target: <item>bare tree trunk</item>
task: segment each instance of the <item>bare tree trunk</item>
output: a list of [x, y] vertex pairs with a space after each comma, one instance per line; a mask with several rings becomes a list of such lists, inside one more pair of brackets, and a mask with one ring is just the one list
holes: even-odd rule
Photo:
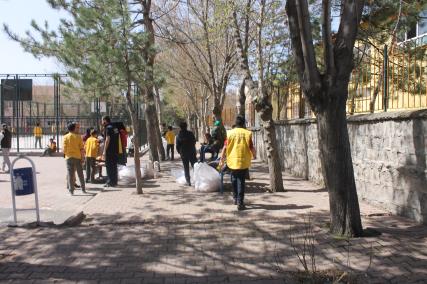
[[[240, 69], [244, 75], [246, 85], [251, 93], [259, 91], [255, 104], [256, 110], [260, 115], [264, 132], [264, 141], [267, 154], [268, 168], [269, 166], [270, 187], [273, 192], [284, 192], [280, 157], [278, 154], [278, 145], [276, 137], [275, 126], [272, 118], [273, 116], [273, 109], [271, 103], [263, 85], [263, 63], [262, 52], [259, 52], [263, 46], [259, 43], [257, 47], [258, 51], [258, 58], [257, 57], [259, 73], [259, 82], [258, 91], [254, 81], [249, 67], [247, 52], [245, 50], [240, 34], [237, 17], [237, 11], [233, 10], [233, 26], [235, 43], [238, 51], [239, 65]], [[258, 41], [261, 42], [261, 32], [262, 24], [258, 23]], [[261, 5], [265, 5], [265, 1], [262, 1]], [[259, 16], [263, 20], [263, 14]]]
[[162, 110], [160, 94], [158, 86], [155, 83], [154, 87], [155, 93], [156, 106], [158, 118], [159, 123], [163, 122], [162, 121]]
[[215, 120], [221, 120], [222, 114], [222, 109], [221, 104], [218, 98], [216, 96], [214, 99], [214, 106], [212, 112], [214, 116]]
[[139, 150], [140, 146], [139, 135], [139, 121], [136, 113], [132, 103], [131, 92], [131, 84], [128, 84], [128, 89], [126, 94], [127, 108], [130, 114], [131, 118], [132, 127], [134, 130], [134, 136], [133, 134], [134, 140], [134, 160], [135, 170], [136, 186], [137, 194], [141, 194], [143, 193], [142, 186], [142, 181], [140, 167], [141, 169], [140, 162], [140, 154]]
[[339, 235], [358, 236], [362, 236], [363, 232], [360, 216], [360, 212], [355, 182], [347, 124], [345, 108], [345, 100], [329, 104], [325, 110], [317, 114], [318, 138], [322, 168], [326, 187], [329, 192], [330, 207], [331, 225], [330, 229], [331, 233]]
[[261, 101], [257, 101], [255, 105], [256, 110], [260, 115], [262, 125], [263, 129], [263, 140], [268, 164], [270, 181], [270, 187], [273, 192], [284, 192], [282, 173], [281, 166], [281, 162], [277, 140], [275, 126], [274, 122], [272, 118], [273, 114], [273, 109], [271, 103], [265, 99], [261, 99]]
[[146, 122], [147, 134], [147, 138], [149, 146], [150, 160], [154, 162], [155, 161], [159, 161], [158, 144], [157, 134], [155, 131], [156, 119], [155, 121], [156, 113], [155, 108], [153, 104], [148, 103], [146, 99], [145, 112]]
[[147, 135], [150, 145], [150, 157], [154, 161], [159, 161], [159, 153], [162, 160], [165, 160], [165, 151], [162, 144], [159, 122], [157, 115], [154, 88], [154, 65], [156, 53], [152, 49], [155, 43], [153, 20], [150, 16], [151, 4], [151, 0], [140, 0], [143, 7], [143, 22], [147, 39], [143, 51], [144, 58], [146, 62], [146, 69], [144, 73], [144, 84], [143, 84], [145, 92], [146, 106]]
[[238, 98], [237, 111], [238, 115], [245, 117], [245, 105], [246, 101], [245, 86], [245, 79], [243, 78], [239, 87], [239, 94]]

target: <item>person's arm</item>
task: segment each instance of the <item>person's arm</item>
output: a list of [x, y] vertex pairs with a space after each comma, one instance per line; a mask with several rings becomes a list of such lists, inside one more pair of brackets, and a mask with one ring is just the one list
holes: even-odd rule
[[69, 144], [68, 137], [65, 137], [63, 143], [63, 149], [64, 157], [67, 155], [68, 151]]
[[250, 142], [249, 146], [252, 153], [253, 159], [256, 159], [256, 150], [253, 144], [252, 136], [250, 136], [250, 140], [249, 144]]
[[223, 164], [225, 160], [226, 156], [227, 143], [227, 139], [224, 143], [224, 146], [221, 153], [220, 164]]
[[179, 154], [181, 154], [181, 142], [179, 136], [179, 134], [176, 139], [176, 149]]
[[110, 141], [110, 136], [107, 135], [104, 143], [103, 156], [103, 160], [105, 160], [107, 148], [108, 148]]

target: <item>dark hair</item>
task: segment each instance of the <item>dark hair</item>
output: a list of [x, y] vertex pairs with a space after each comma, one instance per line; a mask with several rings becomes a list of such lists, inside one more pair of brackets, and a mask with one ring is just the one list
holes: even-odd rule
[[74, 131], [76, 127], [76, 123], [74, 122], [72, 122], [68, 124], [67, 127], [68, 131], [72, 132], [73, 131]]
[[102, 120], [104, 120], [108, 123], [111, 123], [111, 120], [109, 116], [104, 116], [103, 115]]
[[186, 130], [187, 128], [187, 123], [185, 122], [181, 122], [179, 125], [180, 129], [182, 130]]
[[236, 118], [235, 123], [236, 127], [245, 127], [245, 118], [243, 116], [239, 115]]
[[168, 129], [171, 130], [173, 129], [172, 126], [168, 126]]
[[36, 126], [39, 126], [41, 124], [38, 122], [37, 121]]
[[92, 130], [94, 129], [92, 128], [87, 128], [86, 131], [86, 135], [90, 135]]
[[90, 134], [91, 135], [97, 135], [98, 133], [99, 132], [95, 129], [91, 129]]

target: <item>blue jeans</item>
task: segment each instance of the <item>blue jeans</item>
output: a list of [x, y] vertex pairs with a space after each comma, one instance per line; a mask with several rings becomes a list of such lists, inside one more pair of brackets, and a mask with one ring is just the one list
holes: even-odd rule
[[248, 169], [244, 169], [234, 170], [231, 169], [231, 178], [233, 189], [233, 197], [237, 202], [238, 205], [243, 205], [244, 203], [245, 183], [245, 179]]
[[205, 154], [207, 153], [211, 153], [212, 155], [211, 159], [214, 160], [218, 155], [217, 151], [210, 145], [202, 145], [200, 151], [200, 162], [204, 162], [205, 158]]

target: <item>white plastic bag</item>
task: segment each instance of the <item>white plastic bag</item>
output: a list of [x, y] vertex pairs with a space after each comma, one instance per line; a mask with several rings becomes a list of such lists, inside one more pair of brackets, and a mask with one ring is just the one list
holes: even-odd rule
[[[125, 184], [130, 185], [128, 184], [133, 184], [136, 182], [135, 173], [135, 168], [134, 164], [129, 166], [120, 166], [118, 169], [118, 173], [119, 181], [120, 181]], [[148, 164], [142, 163], [140, 168], [141, 174], [141, 178], [144, 179], [150, 179], [154, 178], [154, 169], [152, 168], [148, 168], [151, 166]]]
[[214, 192], [219, 190], [221, 185], [220, 175], [217, 171], [206, 163], [196, 163], [194, 166], [194, 175], [195, 183], [194, 183], [196, 191], [210, 192]]
[[[182, 168], [180, 169], [172, 169], [171, 171], [171, 175], [176, 178], [176, 182], [179, 184], [184, 185], [188, 184], [187, 183], [185, 176], [184, 170]], [[194, 181], [193, 173], [191, 170], [190, 175], [190, 179], [193, 184]]]
[[135, 183], [136, 179], [135, 178], [135, 173], [134, 166], [122, 166], [118, 168], [118, 177], [120, 182], [123, 183], [127, 185]]

